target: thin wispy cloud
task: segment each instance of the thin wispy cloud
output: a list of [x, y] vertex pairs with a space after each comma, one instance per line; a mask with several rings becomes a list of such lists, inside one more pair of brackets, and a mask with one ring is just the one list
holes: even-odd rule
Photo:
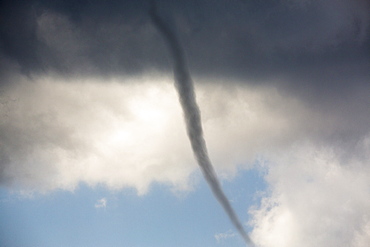
[[102, 198], [100, 199], [95, 203], [94, 207], [97, 208], [104, 208], [104, 210], [107, 206], [107, 200], [106, 198]]
[[223, 243], [223, 242], [229, 240], [227, 239], [233, 238], [237, 236], [237, 233], [236, 233], [231, 230], [229, 230], [223, 233], [219, 233], [214, 236], [218, 244]]

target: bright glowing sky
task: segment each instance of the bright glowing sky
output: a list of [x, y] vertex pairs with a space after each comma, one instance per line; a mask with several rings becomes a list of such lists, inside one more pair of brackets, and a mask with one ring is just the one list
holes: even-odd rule
[[[148, 0], [128, 1], [53, 1], [33, 0], [16, 2], [8, 0], [0, 5], [0, 166], [0, 246], [10, 247], [105, 246], [109, 247], [126, 246], [246, 246], [207, 187], [193, 157], [173, 82], [171, 62], [165, 43], [148, 18]], [[226, 194], [257, 247], [368, 247], [370, 242], [370, 52], [370, 3], [364, 0], [260, 1], [189, 0], [185, 1], [159, 0], [158, 10], [177, 35], [183, 47], [194, 82], [210, 157]]]

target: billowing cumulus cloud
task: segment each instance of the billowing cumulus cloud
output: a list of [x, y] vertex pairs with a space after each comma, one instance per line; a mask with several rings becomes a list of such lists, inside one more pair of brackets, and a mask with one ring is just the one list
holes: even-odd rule
[[[186, 137], [180, 108], [169, 76], [150, 75], [140, 77], [103, 79], [75, 79], [75, 81], [64, 81], [60, 78], [46, 77], [31, 80], [21, 76], [18, 82], [4, 88], [1, 97], [2, 101], [1, 108], [3, 118], [1, 122], [2, 158], [2, 184], [13, 184], [50, 189], [59, 187], [72, 188], [80, 181], [88, 183], [103, 183], [114, 188], [132, 186], [143, 192], [152, 181], [158, 181], [185, 184], [186, 179], [195, 167]], [[362, 125], [360, 117], [344, 125], [343, 121], [349, 121], [339, 112], [310, 108], [302, 101], [270, 87], [253, 87], [231, 82], [225, 87], [223, 81], [207, 83], [199, 79], [201, 83], [197, 86], [198, 98], [204, 117], [205, 135], [209, 144], [209, 151], [218, 170], [223, 171], [225, 176], [234, 174], [238, 165], [247, 166], [252, 164], [257, 155], [287, 149], [295, 142], [310, 141], [323, 145], [332, 145], [332, 140], [339, 143], [332, 148], [339, 150], [351, 150], [351, 154], [366, 153], [345, 135], [351, 131], [351, 124]], [[350, 101], [362, 100], [356, 92]], [[349, 147], [344, 142], [348, 139], [353, 148]]]
[[[151, 181], [183, 182], [194, 168], [189, 145], [186, 139], [181, 113], [170, 77], [154, 75], [126, 79], [120, 78], [101, 81], [97, 79], [77, 79], [73, 81], [63, 81], [59, 78], [46, 77], [32, 80], [20, 77], [20, 82], [12, 84], [2, 91], [2, 119], [1, 123], [2, 135], [2, 182], [11, 184], [21, 182], [28, 186], [64, 187], [73, 188], [80, 181], [91, 183], [101, 182], [113, 187], [132, 186], [144, 191]], [[236, 165], [252, 163], [256, 155], [266, 149], [282, 149], [294, 141], [307, 138], [320, 141], [325, 137], [335, 137], [347, 132], [339, 122], [344, 121], [340, 115], [307, 108], [298, 98], [286, 97], [273, 88], [241, 86], [237, 84], [231, 84], [226, 88], [220, 83], [216, 88], [212, 84], [200, 83], [198, 97], [204, 114], [205, 133], [216, 167], [230, 174], [236, 171]]]
[[[268, 185], [260, 206], [250, 209], [253, 241], [259, 246], [341, 246], [364, 247], [370, 242], [370, 183], [369, 159], [370, 113], [370, 49], [370, 6], [367, 0], [293, 1], [164, 1], [158, 1], [158, 11], [177, 34], [183, 46], [194, 81], [210, 156], [220, 178], [232, 178], [241, 169], [256, 167], [265, 171], [265, 179]], [[190, 190], [197, 170], [187, 138], [180, 107], [172, 82], [172, 70], [165, 46], [148, 18], [148, 1], [39, 1], [2, 1], [0, 11], [0, 186], [15, 190], [34, 191], [72, 190], [81, 183], [105, 186], [112, 189], [135, 188], [139, 194], [149, 193], [151, 183], [163, 183], [175, 190]]]
[[[185, 137], [180, 112], [176, 103], [176, 98], [171, 86], [160, 81], [155, 81], [150, 84], [144, 82], [138, 83], [127, 82], [124, 84], [113, 81], [105, 83], [94, 81], [95, 79], [70, 82], [61, 82], [54, 78], [45, 78], [41, 80], [20, 82], [9, 88], [3, 95], [1, 131], [2, 135], [2, 182], [37, 189], [46, 189], [61, 188], [72, 189], [80, 182], [91, 184], [103, 183], [114, 189], [133, 185], [140, 193], [145, 191], [150, 182], [157, 181], [180, 184], [192, 169], [191, 155], [186, 151], [188, 147]], [[176, 150], [183, 150], [183, 155], [177, 156], [168, 152], [169, 149]]]
[[[1, 123], [2, 159], [2, 184], [13, 185], [34, 189], [73, 188], [81, 181], [91, 184], [103, 183], [114, 188], [133, 186], [143, 193], [152, 181], [182, 183], [194, 168], [189, 145], [186, 138], [180, 109], [169, 77], [152, 76], [128, 79], [113, 79], [109, 82], [102, 82], [95, 79], [68, 81], [47, 77], [31, 81], [26, 78], [20, 78], [21, 82], [15, 83], [2, 92], [2, 119]], [[217, 166], [222, 166], [226, 169], [233, 170], [228, 164], [241, 164], [247, 160], [252, 161], [255, 150], [245, 153], [243, 144], [250, 139], [247, 135], [260, 128], [259, 120], [273, 116], [262, 102], [263, 98], [258, 93], [245, 90], [239, 94], [239, 99], [230, 103], [228, 99], [235, 96], [236, 89], [230, 89], [228, 93], [223, 94], [221, 89], [211, 91], [207, 97], [200, 92], [200, 102], [205, 102], [204, 113], [208, 140]], [[287, 127], [275, 120], [273, 132]], [[242, 124], [250, 125], [250, 130], [246, 131]], [[238, 110], [240, 104], [246, 104], [242, 111]], [[245, 102], [243, 93], [251, 100]], [[219, 137], [224, 140], [220, 146]], [[235, 139], [240, 135], [246, 138]], [[257, 132], [263, 133], [263, 128]], [[241, 121], [234, 123], [234, 119]]]
[[266, 165], [269, 171], [266, 178], [270, 185], [270, 194], [262, 200], [262, 207], [250, 212], [254, 217], [252, 224], [255, 226], [252, 236], [262, 246], [344, 246], [363, 247], [368, 245], [370, 237], [369, 225], [370, 221], [369, 215], [370, 203], [369, 194], [370, 182], [370, 171], [368, 166], [370, 149], [369, 142], [369, 137], [366, 137], [358, 143], [358, 148], [365, 150], [366, 157], [361, 158], [353, 157], [345, 160], [338, 158], [338, 154], [329, 147], [316, 147], [311, 144], [300, 144], [290, 149], [290, 151], [273, 158], [274, 161]]

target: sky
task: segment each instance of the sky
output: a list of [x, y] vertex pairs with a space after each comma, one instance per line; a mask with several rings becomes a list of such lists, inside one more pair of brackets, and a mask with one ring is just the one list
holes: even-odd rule
[[[212, 194], [193, 156], [180, 103], [174, 86], [173, 61], [165, 41], [149, 17], [150, 1], [103, 1], [22, 0], [0, 2], [0, 245], [8, 247], [41, 246], [246, 246]], [[249, 0], [197, 0], [179, 1], [157, 0], [158, 13], [179, 40], [193, 81], [209, 155], [224, 191], [244, 227], [257, 247], [336, 246], [367, 247], [370, 239], [370, 2], [366, 0]]]

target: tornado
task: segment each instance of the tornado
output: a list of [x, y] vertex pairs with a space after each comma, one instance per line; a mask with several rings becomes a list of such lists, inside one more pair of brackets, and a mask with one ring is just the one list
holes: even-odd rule
[[197, 104], [194, 86], [186, 63], [184, 53], [180, 44], [175, 34], [171, 29], [159, 15], [155, 1], [152, 1], [149, 13], [152, 22], [165, 41], [173, 61], [173, 67], [175, 80], [174, 84], [178, 94], [180, 103], [182, 108], [187, 132], [195, 158], [204, 176], [214, 195], [224, 209], [231, 221], [242, 237], [248, 246], [255, 246], [244, 229], [230, 203], [223, 191], [209, 157], [203, 133], [200, 110]]

